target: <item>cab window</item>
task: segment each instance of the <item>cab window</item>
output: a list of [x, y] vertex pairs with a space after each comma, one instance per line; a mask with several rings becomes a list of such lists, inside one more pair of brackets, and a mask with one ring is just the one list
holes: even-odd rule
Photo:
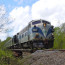
[[40, 21], [36, 21], [32, 22], [32, 25], [38, 24], [42, 22]]
[[42, 23], [50, 24], [50, 22], [46, 21], [43, 20]]

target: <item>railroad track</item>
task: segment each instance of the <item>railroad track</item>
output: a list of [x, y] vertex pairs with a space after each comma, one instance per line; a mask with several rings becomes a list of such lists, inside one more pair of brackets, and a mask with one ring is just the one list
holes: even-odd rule
[[[36, 50], [26, 49], [11, 49], [11, 51], [13, 51], [14, 56], [18, 57], [19, 56], [23, 56], [25, 54], [30, 54], [35, 52], [35, 51], [39, 51], [37, 50], [35, 49]], [[65, 49], [42, 49], [44, 50], [39, 50], [40, 51], [58, 51], [65, 52]]]
[[44, 49], [44, 51], [65, 51], [65, 49]]

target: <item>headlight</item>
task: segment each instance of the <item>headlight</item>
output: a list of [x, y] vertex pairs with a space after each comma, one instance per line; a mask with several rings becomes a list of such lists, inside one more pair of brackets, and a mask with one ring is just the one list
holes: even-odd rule
[[54, 35], [53, 32], [52, 35]]
[[39, 33], [36, 33], [35, 38], [39, 38]]
[[46, 23], [44, 23], [43, 25], [45, 28], [46, 24]]
[[36, 36], [40, 35], [38, 34], [40, 33], [36, 33]]

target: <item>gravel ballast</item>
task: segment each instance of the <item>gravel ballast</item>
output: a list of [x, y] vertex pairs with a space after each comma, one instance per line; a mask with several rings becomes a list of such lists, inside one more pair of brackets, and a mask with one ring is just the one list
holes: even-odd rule
[[59, 51], [47, 51], [41, 50], [37, 50], [37, 51], [31, 54], [31, 55], [26, 57], [21, 60], [23, 64], [24, 65], [65, 65], [65, 52]]

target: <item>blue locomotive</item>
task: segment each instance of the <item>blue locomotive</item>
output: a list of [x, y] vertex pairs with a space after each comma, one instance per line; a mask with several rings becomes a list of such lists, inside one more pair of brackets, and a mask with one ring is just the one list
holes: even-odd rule
[[51, 24], [50, 22], [40, 19], [41, 20], [33, 20], [30, 22], [29, 22], [28, 26], [27, 26], [21, 31], [15, 35], [14, 35], [12, 39], [8, 41], [5, 45], [7, 48], [52, 48], [53, 46], [54, 41], [54, 37], [53, 32], [54, 32], [54, 28]]

